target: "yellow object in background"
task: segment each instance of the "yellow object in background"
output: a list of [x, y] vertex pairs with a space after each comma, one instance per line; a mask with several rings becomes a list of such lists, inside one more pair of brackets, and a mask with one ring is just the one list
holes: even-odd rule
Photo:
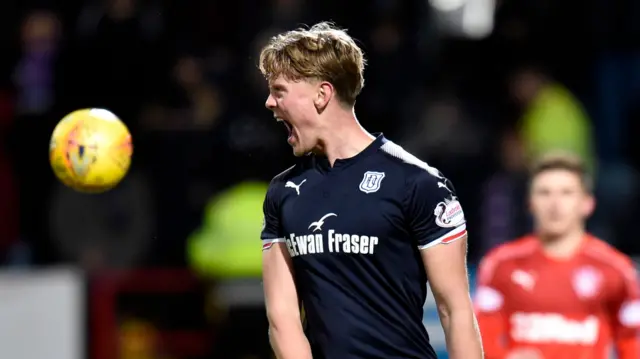
[[106, 191], [116, 186], [125, 176], [129, 170], [133, 150], [130, 132], [123, 122], [114, 114], [107, 110], [101, 109], [81, 109], [73, 112], [63, 118], [58, 124], [52, 134], [50, 144], [50, 164], [57, 178], [67, 186], [81, 192], [97, 193]]
[[226, 279], [235, 278], [260, 278], [262, 271], [262, 256], [260, 236], [263, 219], [262, 204], [268, 187], [267, 183], [253, 182], [244, 182], [225, 191], [210, 201], [205, 210], [202, 226], [192, 234], [188, 240], [187, 249], [188, 260], [194, 270], [205, 277]]
[[592, 130], [590, 121], [580, 102], [562, 85], [555, 83], [551, 83], [544, 86], [537, 95], [523, 116], [521, 129], [526, 151], [529, 159], [534, 160], [547, 153], [560, 151], [571, 153], [578, 156], [593, 169], [595, 165]]

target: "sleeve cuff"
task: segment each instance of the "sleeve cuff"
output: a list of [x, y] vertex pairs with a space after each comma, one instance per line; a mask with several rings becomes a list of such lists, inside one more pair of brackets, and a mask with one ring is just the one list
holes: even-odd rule
[[278, 243], [285, 242], [285, 238], [270, 238], [266, 239], [262, 239], [262, 251], [270, 249], [275, 243]]
[[429, 248], [439, 244], [448, 244], [453, 242], [459, 239], [464, 237], [467, 233], [466, 224], [459, 225], [461, 226], [456, 227], [450, 231], [427, 243], [428, 244], [417, 246], [420, 250]]

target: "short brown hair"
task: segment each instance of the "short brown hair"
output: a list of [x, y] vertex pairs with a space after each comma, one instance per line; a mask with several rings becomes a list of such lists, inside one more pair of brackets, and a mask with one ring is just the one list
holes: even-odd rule
[[570, 153], [560, 152], [555, 152], [544, 155], [535, 162], [531, 169], [530, 178], [532, 179], [543, 172], [557, 170], [564, 170], [575, 174], [580, 177], [583, 186], [586, 191], [590, 193], [593, 191], [593, 178], [584, 161], [580, 157]]
[[316, 79], [329, 82], [333, 85], [339, 98], [348, 105], [353, 105], [364, 85], [363, 71], [366, 63], [362, 50], [348, 34], [345, 30], [337, 28], [332, 24], [327, 22], [321, 22], [308, 29], [301, 28], [283, 33], [272, 37], [266, 46], [261, 50], [259, 68], [266, 79], [270, 81], [282, 75], [289, 80]]

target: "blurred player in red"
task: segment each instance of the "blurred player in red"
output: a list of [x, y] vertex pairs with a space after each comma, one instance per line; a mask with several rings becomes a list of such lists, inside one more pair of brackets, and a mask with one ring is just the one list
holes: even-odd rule
[[541, 160], [532, 173], [529, 196], [531, 210], [535, 224], [534, 234], [500, 246], [489, 253], [481, 262], [478, 277], [478, 288], [475, 301], [486, 359], [608, 359], [613, 346], [619, 359], [640, 359], [640, 294], [635, 267], [629, 258], [604, 242], [585, 232], [585, 220], [592, 213], [595, 204], [591, 192], [591, 181], [583, 164], [574, 157], [555, 155]]

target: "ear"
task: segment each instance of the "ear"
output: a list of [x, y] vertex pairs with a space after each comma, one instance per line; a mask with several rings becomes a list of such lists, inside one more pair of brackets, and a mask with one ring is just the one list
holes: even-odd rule
[[314, 102], [314, 104], [319, 113], [323, 111], [331, 100], [333, 98], [335, 90], [333, 86], [329, 82], [323, 81], [318, 84], [316, 96]]
[[596, 201], [593, 195], [588, 195], [586, 199], [584, 201], [582, 208], [582, 213], [585, 218], [586, 218], [590, 217], [593, 213], [595, 209]]

